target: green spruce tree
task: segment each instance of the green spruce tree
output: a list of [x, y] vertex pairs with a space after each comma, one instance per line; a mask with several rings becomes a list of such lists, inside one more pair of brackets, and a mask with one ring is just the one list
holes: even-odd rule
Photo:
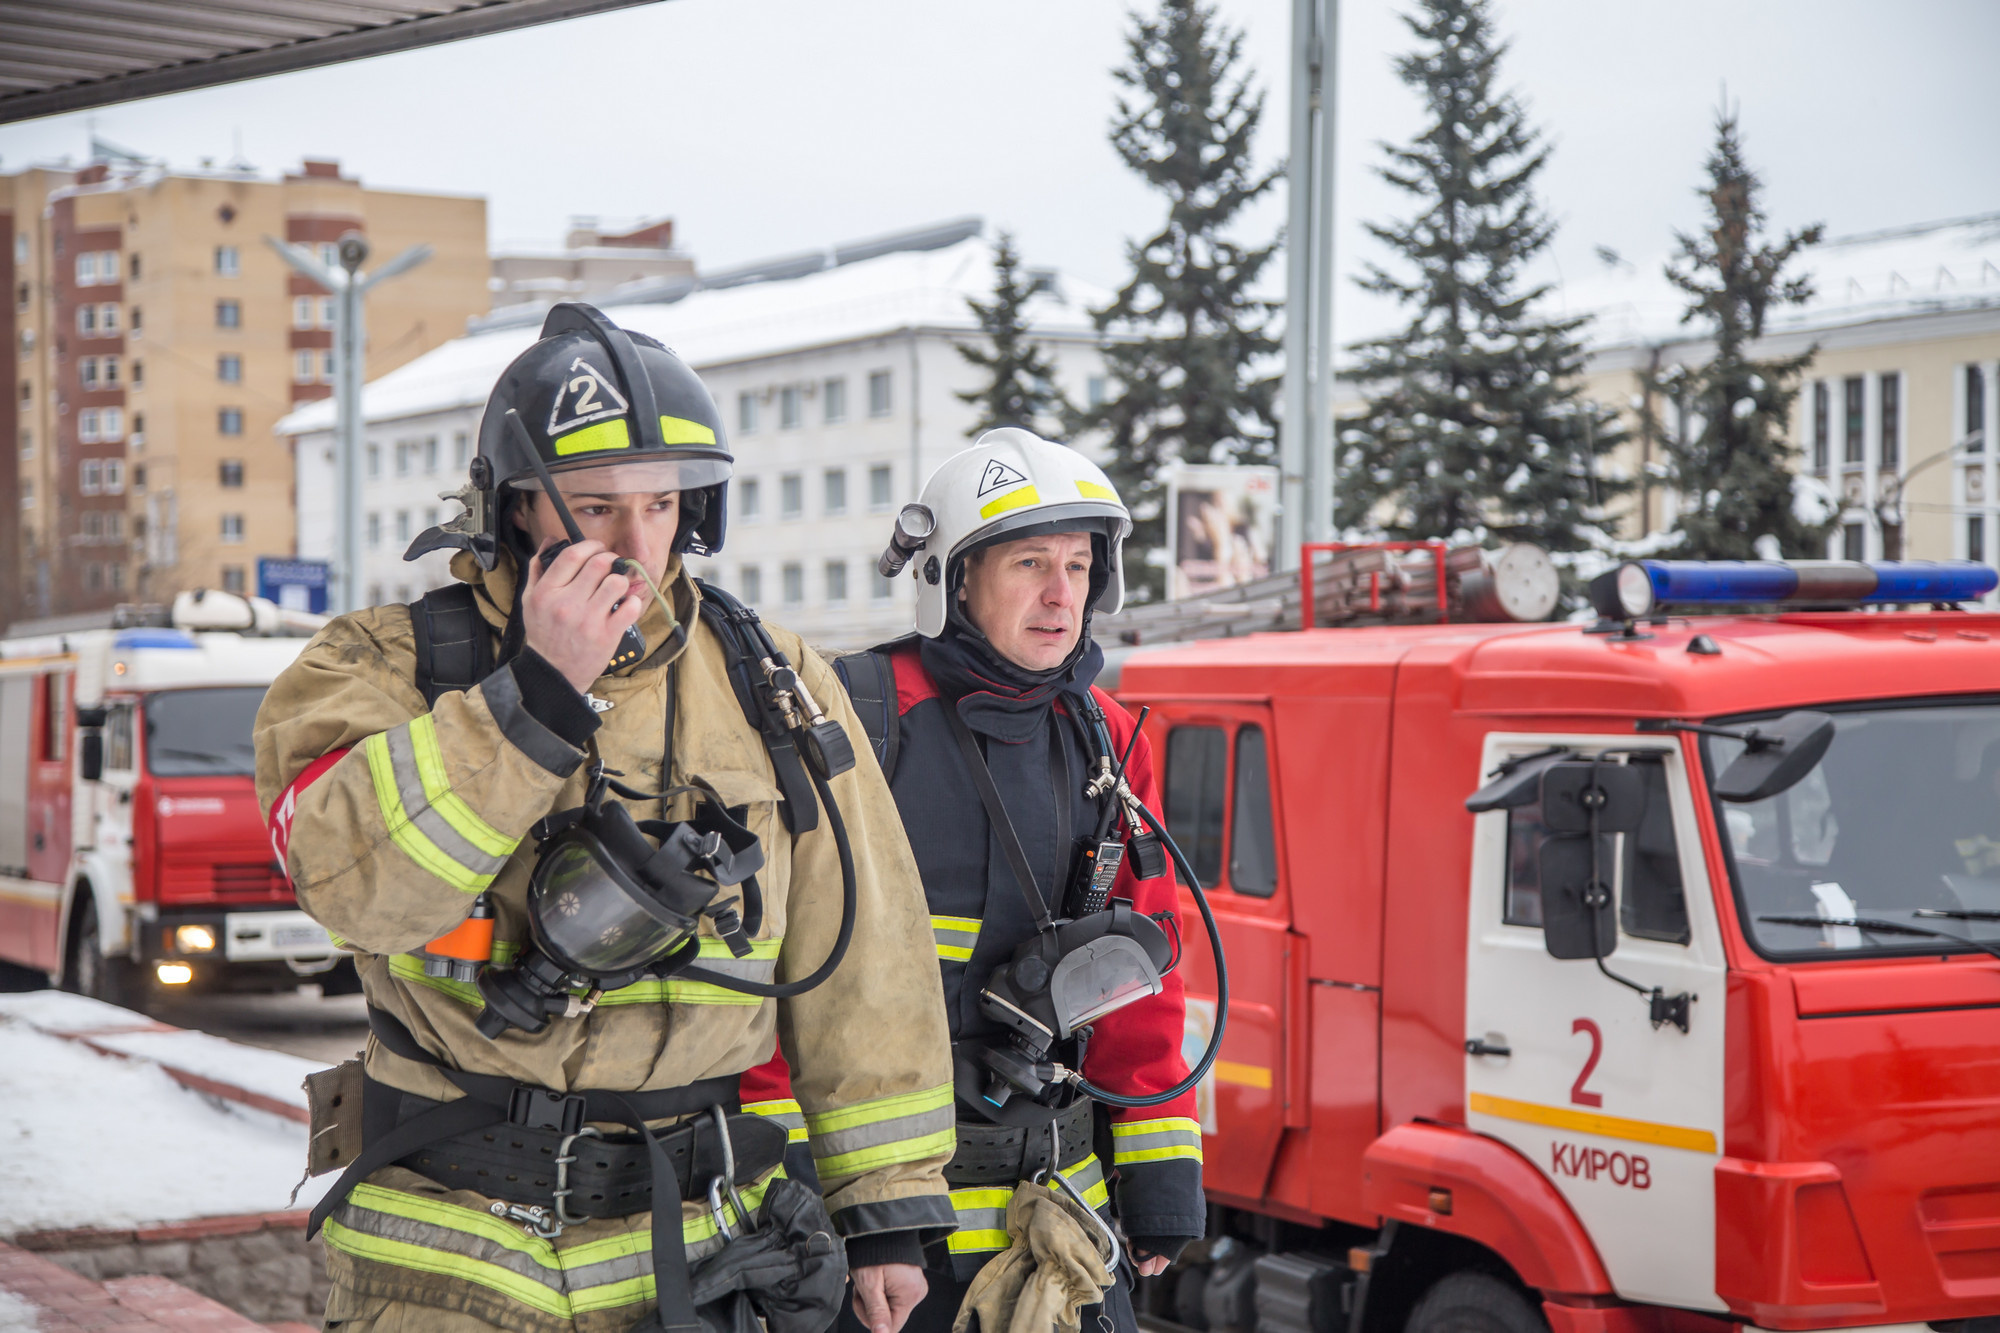
[[1581, 397], [1582, 319], [1545, 318], [1534, 310], [1549, 288], [1524, 283], [1523, 268], [1548, 245], [1555, 228], [1537, 205], [1532, 186], [1548, 155], [1518, 101], [1496, 83], [1506, 46], [1496, 35], [1487, 0], [1425, 0], [1404, 20], [1421, 45], [1393, 65], [1400, 78], [1421, 94], [1428, 117], [1424, 131], [1408, 146], [1386, 145], [1381, 177], [1419, 202], [1413, 218], [1367, 229], [1404, 261], [1406, 277], [1370, 264], [1359, 284], [1408, 308], [1408, 325], [1392, 335], [1356, 345], [1357, 363], [1345, 376], [1363, 386], [1366, 414], [1340, 427], [1336, 524], [1344, 530], [1407, 539], [1437, 538], [1526, 540], [1560, 551], [1587, 545], [1619, 485], [1599, 463], [1621, 440], [1614, 413]]
[[1153, 18], [1134, 16], [1127, 61], [1114, 75], [1128, 91], [1118, 101], [1110, 139], [1121, 160], [1168, 200], [1167, 217], [1158, 233], [1126, 247], [1133, 274], [1111, 304], [1093, 314], [1102, 333], [1109, 390], [1102, 404], [1071, 416], [1071, 429], [1105, 431], [1111, 457], [1106, 469], [1136, 519], [1126, 561], [1128, 588], [1139, 601], [1161, 597], [1165, 572], [1147, 556], [1164, 545], [1163, 470], [1170, 462], [1267, 462], [1275, 455], [1273, 359], [1280, 347], [1270, 331], [1275, 305], [1252, 294], [1277, 245], [1245, 246], [1228, 235], [1246, 208], [1275, 185], [1279, 171], [1258, 169], [1251, 154], [1264, 103], [1243, 65], [1241, 35], [1217, 21], [1213, 5], [1191, 0], [1162, 0]]
[[1044, 417], [1059, 418], [1069, 409], [1065, 397], [1054, 384], [1054, 367], [1046, 349], [1032, 340], [1024, 313], [1035, 287], [1020, 274], [1020, 260], [1011, 235], [1002, 230], [993, 249], [995, 278], [992, 300], [983, 302], [968, 297], [967, 304], [977, 319], [989, 345], [955, 344], [962, 358], [986, 373], [983, 387], [955, 394], [959, 399], [978, 408], [976, 421], [966, 434], [972, 439], [995, 427], [1018, 426], [1041, 434]]
[[1803, 372], [1817, 350], [1760, 361], [1749, 355], [1771, 309], [1811, 299], [1809, 277], [1786, 278], [1783, 270], [1802, 248], [1818, 243], [1823, 229], [1816, 224], [1786, 235], [1774, 244], [1762, 243], [1766, 220], [1759, 201], [1762, 184], [1746, 162], [1736, 116], [1726, 108], [1717, 111], [1717, 139], [1706, 164], [1707, 227], [1697, 234], [1677, 233], [1679, 253], [1665, 274], [1690, 300], [1681, 322], [1704, 326], [1717, 345], [1714, 356], [1701, 367], [1670, 367], [1656, 376], [1648, 402], [1673, 405], [1668, 421], [1650, 406], [1647, 426], [1662, 440], [1671, 482], [1678, 492], [1678, 528], [1686, 538], [1675, 554], [1700, 559], [1753, 559], [1759, 537], [1773, 536], [1786, 557], [1821, 557], [1834, 516], [1833, 507], [1812, 491], [1801, 493], [1787, 428]]

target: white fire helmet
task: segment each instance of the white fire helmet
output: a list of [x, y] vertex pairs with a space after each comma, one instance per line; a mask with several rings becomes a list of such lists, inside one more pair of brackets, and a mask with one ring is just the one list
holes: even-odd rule
[[946, 460], [927, 481], [920, 500], [935, 520], [935, 527], [910, 561], [917, 581], [917, 631], [925, 637], [937, 638], [946, 626], [956, 564], [973, 548], [998, 540], [1065, 531], [1086, 531], [1103, 535], [1104, 584], [1092, 610], [1115, 614], [1123, 604], [1122, 545], [1132, 526], [1130, 513], [1103, 471], [1077, 451], [1016, 427], [987, 430], [973, 445]]

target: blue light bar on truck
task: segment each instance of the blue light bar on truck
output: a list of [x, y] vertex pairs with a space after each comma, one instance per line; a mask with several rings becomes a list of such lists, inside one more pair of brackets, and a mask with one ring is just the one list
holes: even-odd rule
[[1976, 562], [1734, 561], [1639, 560], [1626, 562], [1591, 583], [1591, 599], [1600, 613], [1611, 619], [1635, 619], [1669, 606], [1836, 605], [1961, 602], [1980, 598], [2000, 584], [2000, 571]]

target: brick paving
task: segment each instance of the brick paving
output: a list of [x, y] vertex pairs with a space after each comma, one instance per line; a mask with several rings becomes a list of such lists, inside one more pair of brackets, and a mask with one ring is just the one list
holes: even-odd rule
[[97, 1284], [37, 1255], [0, 1241], [0, 1289], [35, 1308], [35, 1333], [71, 1333], [83, 1330], [117, 1330], [121, 1333], [268, 1333], [267, 1329], [218, 1303], [161, 1276], [131, 1276]]

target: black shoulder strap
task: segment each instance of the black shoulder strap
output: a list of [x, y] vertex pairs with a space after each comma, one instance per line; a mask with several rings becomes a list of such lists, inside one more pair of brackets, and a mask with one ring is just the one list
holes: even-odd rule
[[476, 590], [469, 584], [455, 583], [427, 592], [424, 597], [410, 604], [416, 651], [416, 683], [427, 703], [433, 705], [443, 693], [471, 689], [495, 669], [491, 630], [478, 610]]
[[893, 661], [888, 653], [878, 648], [836, 657], [831, 665], [847, 692], [886, 780], [893, 780], [900, 749], [900, 724]]
[[723, 590], [697, 578], [701, 616], [709, 622], [721, 641], [727, 673], [749, 724], [760, 733], [769, 754], [783, 798], [779, 810], [788, 831], [796, 835], [818, 827], [819, 803], [798, 748], [779, 713], [759, 689], [753, 664], [774, 652], [759, 641], [757, 613]]

